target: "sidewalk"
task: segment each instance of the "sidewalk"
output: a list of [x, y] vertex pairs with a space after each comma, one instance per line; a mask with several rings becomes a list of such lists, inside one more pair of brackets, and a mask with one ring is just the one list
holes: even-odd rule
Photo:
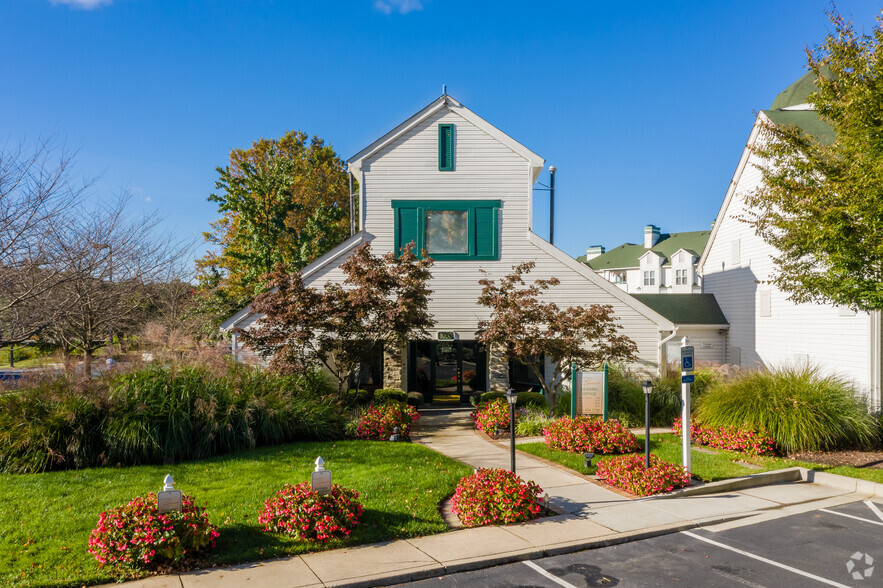
[[[240, 585], [301, 587], [316, 586], [375, 586], [399, 583], [636, 540], [702, 526], [723, 528], [876, 497], [883, 498], [883, 485], [795, 468], [702, 486], [674, 495], [634, 499], [603, 487], [588, 477], [573, 474], [518, 452], [515, 469], [520, 476], [537, 482], [549, 496], [553, 509], [564, 514], [517, 525], [463, 529], [437, 535], [334, 550], [282, 559], [145, 579], [128, 585], [139, 588], [231, 587]], [[419, 429], [412, 431], [412, 440], [475, 467], [509, 468], [509, 445], [488, 440], [474, 431], [468, 409], [428, 409], [422, 410]]]

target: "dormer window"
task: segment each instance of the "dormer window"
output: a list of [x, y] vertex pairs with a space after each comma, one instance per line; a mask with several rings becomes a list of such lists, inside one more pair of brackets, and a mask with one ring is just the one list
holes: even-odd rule
[[416, 253], [426, 251], [429, 256], [436, 260], [499, 260], [498, 245], [498, 223], [500, 200], [476, 200], [472, 201], [438, 200], [423, 201], [409, 200], [393, 200], [391, 204], [393, 209], [395, 228], [395, 246], [397, 253], [410, 242], [416, 243]]
[[454, 124], [438, 124], [438, 151], [439, 171], [454, 171]]
[[687, 270], [683, 269], [681, 270], [676, 270], [676, 278], [675, 285], [687, 285], [688, 281]]

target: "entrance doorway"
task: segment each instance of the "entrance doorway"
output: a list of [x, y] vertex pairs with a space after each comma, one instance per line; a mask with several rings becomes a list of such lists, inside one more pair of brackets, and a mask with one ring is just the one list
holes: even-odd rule
[[413, 341], [409, 343], [407, 363], [408, 367], [408, 390], [421, 392], [426, 402], [442, 401], [459, 402], [468, 402], [469, 395], [487, 390], [487, 355], [482, 345], [473, 340], [458, 341]]

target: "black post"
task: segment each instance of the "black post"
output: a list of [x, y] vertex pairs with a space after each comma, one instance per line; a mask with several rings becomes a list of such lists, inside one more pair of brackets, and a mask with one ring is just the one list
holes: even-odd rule
[[554, 210], [555, 188], [555, 173], [558, 169], [554, 166], [550, 166], [550, 237], [549, 242], [554, 245]]
[[9, 351], [9, 360], [10, 368], [14, 368], [14, 344], [10, 344]]
[[515, 463], [515, 403], [509, 402], [510, 410], [510, 453], [511, 457], [510, 464], [510, 471], [514, 474], [516, 470]]
[[645, 469], [649, 469], [650, 465], [650, 450], [649, 446], [650, 430], [649, 414], [650, 404], [650, 394], [645, 393]]

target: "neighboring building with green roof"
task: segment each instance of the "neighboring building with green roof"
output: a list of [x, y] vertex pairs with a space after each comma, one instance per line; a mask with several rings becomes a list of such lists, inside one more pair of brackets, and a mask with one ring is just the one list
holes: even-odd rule
[[600, 246], [589, 247], [586, 254], [576, 259], [586, 264], [601, 276], [632, 294], [698, 293], [702, 291], [701, 277], [696, 269], [696, 263], [704, 251], [711, 230], [674, 233], [661, 233], [659, 227], [648, 225], [644, 228], [644, 240], [642, 244], [625, 243], [609, 251]]
[[[762, 186], [763, 178], [759, 167], [767, 164], [752, 151], [755, 144], [764, 140], [762, 129], [766, 121], [779, 125], [794, 125], [818, 142], [827, 143], [836, 139], [831, 126], [822, 120], [809, 102], [810, 95], [816, 91], [817, 76], [810, 71], [789, 86], [776, 97], [770, 109], [760, 111], [727, 192], [698, 267], [702, 276], [704, 292], [712, 294], [729, 323], [725, 363], [748, 367], [812, 364], [825, 374], [832, 374], [844, 379], [866, 395], [871, 410], [880, 410], [883, 375], [883, 320], [880, 312], [866, 313], [826, 304], [796, 303], [770, 282], [776, 271], [774, 261], [780, 252], [756, 234], [754, 228], [740, 220], [752, 212], [745, 197]], [[673, 316], [656, 306], [656, 310], [668, 318]], [[654, 301], [641, 300], [650, 307]]]

